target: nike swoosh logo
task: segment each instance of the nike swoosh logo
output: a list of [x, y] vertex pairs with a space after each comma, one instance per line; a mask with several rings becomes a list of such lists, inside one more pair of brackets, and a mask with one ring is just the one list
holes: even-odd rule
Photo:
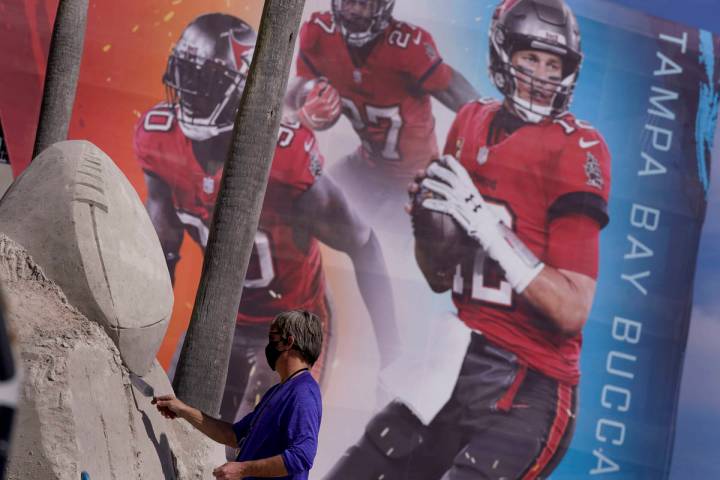
[[600, 142], [599, 140], [595, 140], [587, 141], [583, 138], [581, 137], [579, 141], [579, 146], [584, 149], [587, 149], [599, 144]]
[[304, 143], [304, 147], [306, 152], [309, 152], [314, 144], [315, 139], [310, 139], [309, 141], [305, 141]]

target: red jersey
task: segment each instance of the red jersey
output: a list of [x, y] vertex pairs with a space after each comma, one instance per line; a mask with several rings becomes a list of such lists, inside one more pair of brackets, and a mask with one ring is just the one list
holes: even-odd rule
[[[292, 216], [294, 202], [313, 185], [322, 168], [323, 160], [312, 132], [297, 123], [282, 123], [251, 258], [247, 270], [237, 322], [260, 323], [271, 321], [278, 312], [301, 307], [320, 314], [324, 301], [325, 288], [318, 242], [313, 238], [302, 241], [289, 221]], [[172, 109], [166, 105], [160, 104], [144, 114], [136, 127], [134, 141], [135, 152], [144, 171], [164, 181], [171, 190], [176, 214], [191, 237], [204, 248], [208, 240], [209, 227], [223, 169], [213, 173], [205, 173], [192, 148], [192, 143], [181, 131]]]
[[[578, 268], [553, 265], [548, 259], [550, 223], [559, 218], [593, 218], [602, 228], [607, 222], [606, 210], [610, 184], [610, 156], [604, 140], [596, 130], [569, 114], [537, 124], [526, 124], [493, 145], [488, 145], [489, 128], [501, 105], [493, 101], [476, 101], [460, 109], [449, 133], [444, 153], [454, 155], [468, 171], [479, 191], [501, 219], [506, 223], [535, 255], [552, 267], [570, 269], [591, 276], [596, 274], [585, 260], [573, 262]], [[581, 335], [568, 337], [553, 330], [549, 322], [522, 297], [514, 292], [497, 263], [486, 258], [483, 250], [479, 249], [473, 261], [458, 267], [453, 284], [453, 299], [461, 319], [471, 328], [482, 332], [489, 340], [513, 352], [530, 367], [562, 382], [576, 384], [579, 379], [579, 357], [582, 340]]]
[[361, 153], [370, 164], [387, 169], [388, 173], [403, 176], [410, 175], [436, 157], [438, 152], [429, 92], [447, 90], [452, 77], [452, 69], [444, 63], [430, 34], [421, 28], [392, 19], [388, 27], [376, 40], [366, 60], [360, 64], [355, 64], [331, 12], [317, 12], [301, 27], [297, 74], [305, 78], [326, 77], [342, 97], [343, 111], [362, 141]]

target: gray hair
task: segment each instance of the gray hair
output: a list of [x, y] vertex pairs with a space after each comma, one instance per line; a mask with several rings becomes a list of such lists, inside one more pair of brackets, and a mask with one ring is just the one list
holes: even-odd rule
[[320, 318], [316, 315], [306, 310], [292, 310], [278, 314], [272, 322], [271, 327], [275, 327], [283, 340], [287, 341], [289, 336], [292, 336], [294, 340], [294, 348], [299, 351], [308, 364], [313, 366], [320, 355], [323, 342], [323, 333]]

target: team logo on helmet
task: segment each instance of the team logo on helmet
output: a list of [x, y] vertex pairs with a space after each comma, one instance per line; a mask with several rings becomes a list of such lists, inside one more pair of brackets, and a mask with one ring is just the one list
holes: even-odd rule
[[504, 0], [498, 7], [499, 11], [502, 13], [512, 8], [512, 7], [521, 0]]
[[248, 24], [234, 16], [218, 13], [202, 15], [192, 21], [183, 31], [169, 58], [163, 81], [167, 89], [168, 102], [174, 107], [182, 132], [190, 139], [200, 141], [209, 139], [233, 128], [236, 114], [248, 74], [256, 40], [256, 34]]
[[[234, 67], [237, 71], [243, 72], [247, 75], [249, 71], [255, 47], [254, 43], [246, 43], [246, 41], [241, 35], [239, 39], [238, 29], [232, 29], [229, 35], [231, 49], [233, 53]], [[248, 32], [242, 31], [243, 37]]]

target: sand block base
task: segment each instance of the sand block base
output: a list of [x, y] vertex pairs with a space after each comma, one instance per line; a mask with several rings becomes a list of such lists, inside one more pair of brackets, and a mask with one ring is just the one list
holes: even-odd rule
[[[32, 260], [24, 249], [0, 233], [0, 281], [8, 306], [7, 319], [17, 337], [24, 377], [7, 474], [8, 479], [78, 479], [82, 471], [88, 471], [92, 480], [167, 479], [212, 479], [211, 470], [225, 462], [224, 448], [208, 439], [181, 420], [165, 420], [150, 403], [150, 399], [134, 387], [114, 343], [99, 325], [90, 321], [69, 303], [63, 293]], [[143, 379], [159, 394], [172, 392], [171, 385], [159, 364], [155, 361]]]

